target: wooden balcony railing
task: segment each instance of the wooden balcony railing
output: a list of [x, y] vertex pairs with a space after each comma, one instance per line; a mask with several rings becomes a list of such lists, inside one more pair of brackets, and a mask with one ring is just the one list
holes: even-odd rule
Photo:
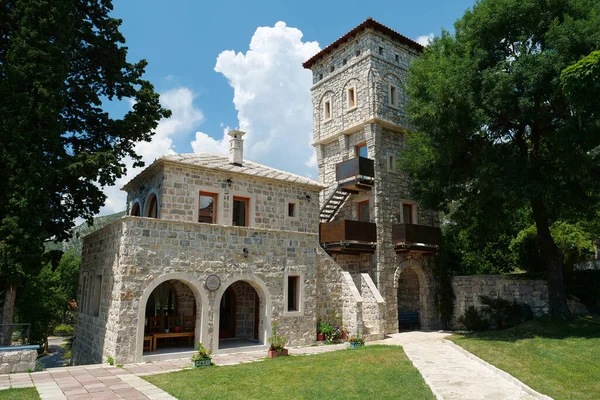
[[442, 237], [440, 228], [428, 226], [412, 224], [396, 224], [392, 226], [392, 240], [397, 250], [397, 251], [408, 250], [418, 251], [421, 250], [429, 252], [437, 250], [441, 244]]
[[320, 237], [320, 242], [326, 250], [351, 253], [364, 252], [373, 252], [375, 248], [377, 239], [376, 227], [375, 223], [357, 221], [340, 219], [326, 223], [321, 223], [319, 231]]
[[362, 157], [356, 157], [336, 164], [336, 180], [339, 182], [351, 178], [367, 178], [374, 179], [374, 160]]

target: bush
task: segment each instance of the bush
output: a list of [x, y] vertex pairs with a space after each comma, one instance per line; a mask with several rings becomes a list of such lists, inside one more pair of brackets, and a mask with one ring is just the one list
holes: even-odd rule
[[74, 330], [73, 326], [65, 324], [59, 324], [54, 330], [54, 335], [72, 335]]
[[577, 297], [586, 307], [590, 312], [596, 314], [600, 313], [600, 270], [584, 270], [582, 271], [575, 271], [565, 275], [565, 287], [568, 294]]
[[494, 298], [487, 296], [480, 296], [480, 300], [483, 305], [482, 310], [483, 314], [487, 317], [495, 329], [502, 329], [512, 327], [533, 318], [533, 313], [529, 305], [517, 303], [516, 301], [511, 302], [501, 298]]
[[467, 330], [472, 331], [483, 331], [489, 329], [489, 323], [480, 313], [475, 306], [470, 306], [463, 315], [458, 318], [458, 322]]

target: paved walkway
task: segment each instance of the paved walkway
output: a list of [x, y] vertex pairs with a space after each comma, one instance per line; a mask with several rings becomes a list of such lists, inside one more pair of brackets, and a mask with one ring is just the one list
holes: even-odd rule
[[[496, 373], [444, 341], [448, 334], [437, 332], [409, 332], [398, 334], [394, 334], [384, 340], [373, 343], [403, 346], [407, 355], [418, 369], [438, 399], [449, 400], [524, 400], [537, 399], [524, 391], [522, 387]], [[115, 399], [174, 399], [169, 394], [140, 378], [142, 376], [178, 371], [190, 365], [188, 358], [150, 363], [128, 364], [121, 368], [105, 365], [96, 365], [61, 368], [54, 368], [41, 372], [0, 375], [0, 389], [11, 387], [36, 387], [42, 400]], [[216, 365], [230, 365], [265, 360], [265, 351], [253, 352], [212, 356]], [[345, 348], [346, 344], [324, 346], [314, 346], [290, 349], [291, 355], [309, 355], [339, 350]]]

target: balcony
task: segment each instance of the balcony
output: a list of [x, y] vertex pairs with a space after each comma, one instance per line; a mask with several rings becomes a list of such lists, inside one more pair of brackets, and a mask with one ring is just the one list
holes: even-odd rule
[[340, 219], [326, 223], [321, 223], [319, 231], [319, 239], [322, 246], [326, 251], [346, 254], [372, 253], [375, 251], [377, 238], [375, 223], [357, 221]]
[[392, 226], [392, 240], [397, 254], [411, 252], [415, 252], [427, 254], [435, 253], [438, 251], [441, 244], [441, 230], [439, 227], [435, 227], [412, 224], [396, 224]]
[[336, 179], [340, 185], [340, 187], [350, 192], [358, 192], [371, 189], [374, 179], [374, 160], [362, 157], [356, 157], [336, 164]]

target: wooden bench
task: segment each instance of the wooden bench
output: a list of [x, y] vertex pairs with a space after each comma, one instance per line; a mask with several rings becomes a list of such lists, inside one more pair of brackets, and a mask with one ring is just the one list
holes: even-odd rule
[[417, 312], [399, 312], [398, 314], [399, 328], [400, 330], [400, 326], [404, 325], [413, 326], [418, 326], [419, 324], [419, 313]]
[[153, 333], [152, 335], [153, 339], [152, 350], [150, 351], [155, 351], [157, 348], [157, 340], [163, 338], [187, 337], [189, 338], [189, 343], [192, 344], [194, 336], [194, 332], [180, 332], [176, 333], [174, 332], [170, 332], [168, 333]]
[[[143, 341], [144, 341], [143, 350], [147, 350], [151, 352], [153, 351], [153, 336], [151, 335], [145, 335]], [[145, 343], [148, 342], [148, 344]]]

